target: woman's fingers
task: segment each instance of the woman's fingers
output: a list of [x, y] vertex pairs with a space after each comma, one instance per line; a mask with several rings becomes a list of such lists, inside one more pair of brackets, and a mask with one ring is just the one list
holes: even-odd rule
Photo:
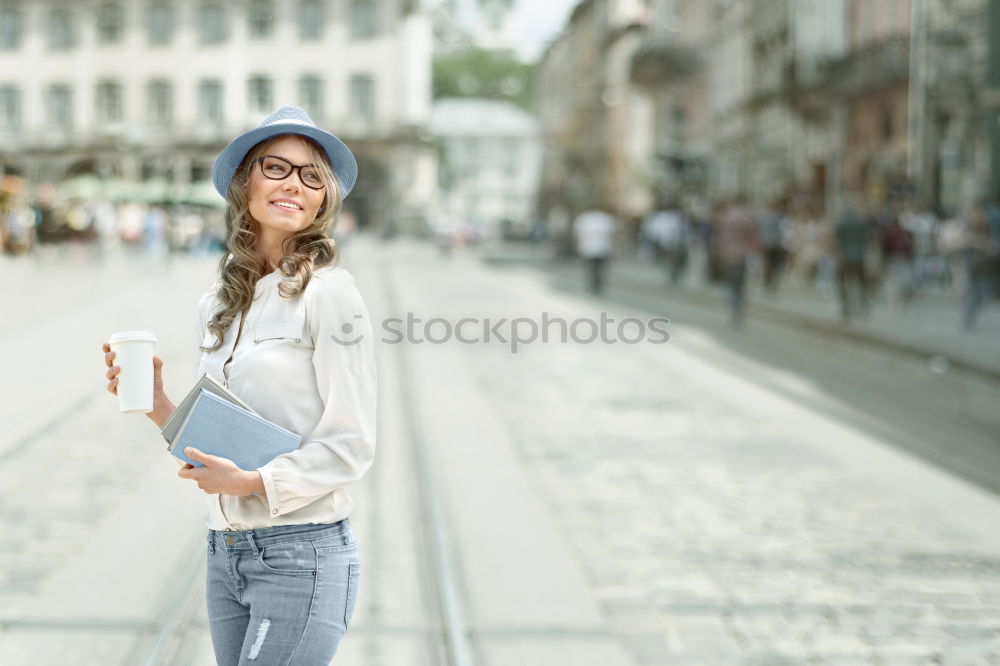
[[110, 348], [109, 344], [106, 341], [102, 346], [104, 353], [105, 362], [109, 369], [106, 373], [106, 378], [110, 380], [107, 387], [108, 392], [117, 395], [117, 391], [118, 379], [117, 375], [120, 371], [120, 367], [112, 365], [115, 354]]

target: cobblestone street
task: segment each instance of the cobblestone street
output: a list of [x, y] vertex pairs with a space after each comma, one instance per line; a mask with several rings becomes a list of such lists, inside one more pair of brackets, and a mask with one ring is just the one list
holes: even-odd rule
[[[638, 664], [1000, 664], [1000, 550], [991, 526], [999, 513], [996, 498], [952, 479], [866, 435], [761, 388], [755, 378], [710, 362], [712, 356], [725, 357], [695, 328], [674, 325], [668, 345], [536, 344], [513, 354], [501, 345], [469, 347], [467, 355], [481, 389], [500, 414], [532, 479], [584, 569], [603, 614]], [[554, 296], [535, 285], [532, 273], [506, 272], [502, 281], [472, 270], [461, 282], [430, 266], [421, 269], [423, 292], [455, 313], [491, 312], [597, 318], [596, 302]], [[616, 312], [619, 321], [635, 312]]]
[[[361, 543], [364, 574], [358, 608], [335, 663], [350, 666], [435, 666], [434, 639], [443, 631], [427, 600], [434, 595], [420, 543], [428, 537], [413, 464], [416, 445], [424, 446], [449, 543], [454, 579], [475, 663], [484, 666], [572, 664], [600, 666], [850, 664], [981, 666], [1000, 663], [1000, 505], [996, 496], [911, 455], [847, 418], [817, 408], [805, 397], [824, 392], [812, 379], [741, 359], [695, 322], [671, 322], [668, 344], [535, 341], [512, 350], [509, 342], [380, 343], [379, 459], [357, 490], [358, 509], [351, 519]], [[14, 426], [0, 443], [0, 528], [7, 537], [0, 547], [0, 664], [57, 664], [70, 652], [83, 664], [137, 663], [163, 619], [164, 589], [194, 589], [194, 611], [182, 621], [186, 650], [170, 664], [213, 664], [201, 594], [204, 573], [170, 575], [203, 558], [202, 497], [178, 479], [149, 422], [120, 416], [99, 375], [101, 336], [132, 321], [156, 329], [170, 395], [181, 395], [193, 379], [194, 302], [210, 281], [215, 259], [188, 259], [143, 275], [127, 262], [40, 272], [29, 263], [0, 263], [0, 276], [20, 286], [6, 305], [25, 325], [3, 322], [3, 421]], [[671, 315], [555, 290], [533, 270], [486, 266], [473, 253], [448, 256], [412, 240], [385, 244], [362, 236], [346, 248], [346, 260], [377, 323], [410, 313], [423, 321], [423, 338], [441, 337], [444, 321], [555, 317], [574, 320]], [[814, 342], [844, 372], [870, 358], [845, 343]], [[54, 302], [73, 275], [65, 319], [40, 309], [26, 287]], [[135, 274], [127, 289], [103, 299], [95, 296], [121, 276]], [[916, 371], [895, 358], [885, 368], [903, 376]], [[57, 350], [41, 374], [36, 366], [45, 349]], [[977, 399], [990, 400], [996, 389], [976, 384]], [[956, 424], [943, 423], [941, 433], [961, 433]], [[804, 354], [809, 340], [789, 336]]]

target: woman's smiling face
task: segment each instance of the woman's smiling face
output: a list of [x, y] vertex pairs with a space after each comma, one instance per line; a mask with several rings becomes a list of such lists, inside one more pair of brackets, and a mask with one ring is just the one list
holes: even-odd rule
[[[324, 199], [324, 189], [312, 189], [302, 182], [301, 170], [295, 169], [283, 180], [269, 179], [262, 174], [260, 164], [254, 164], [251, 170], [248, 193], [250, 214], [260, 225], [262, 234], [275, 233], [284, 237], [306, 228], [315, 219]], [[313, 152], [305, 140], [295, 135], [282, 136], [265, 152], [269, 155], [277, 156], [295, 165], [313, 164]]]

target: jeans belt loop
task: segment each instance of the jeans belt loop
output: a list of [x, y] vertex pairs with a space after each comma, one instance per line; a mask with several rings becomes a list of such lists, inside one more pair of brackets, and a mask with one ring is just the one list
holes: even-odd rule
[[252, 550], [256, 551], [260, 550], [256, 544], [253, 537], [253, 531], [249, 530], [245, 532], [248, 545], [249, 545]]
[[215, 554], [215, 538], [214, 540], [215, 534], [213, 529], [209, 529], [208, 534], [207, 540], [208, 540], [209, 553], [213, 555]]

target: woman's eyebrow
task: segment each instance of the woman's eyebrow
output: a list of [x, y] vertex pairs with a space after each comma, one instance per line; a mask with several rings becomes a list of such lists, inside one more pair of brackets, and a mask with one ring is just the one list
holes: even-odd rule
[[268, 154], [267, 156], [273, 157], [277, 157], [287, 161], [295, 166], [307, 166], [312, 167], [316, 166], [315, 163], [310, 163], [302, 165], [297, 165], [294, 161], [283, 155], [275, 154]]

